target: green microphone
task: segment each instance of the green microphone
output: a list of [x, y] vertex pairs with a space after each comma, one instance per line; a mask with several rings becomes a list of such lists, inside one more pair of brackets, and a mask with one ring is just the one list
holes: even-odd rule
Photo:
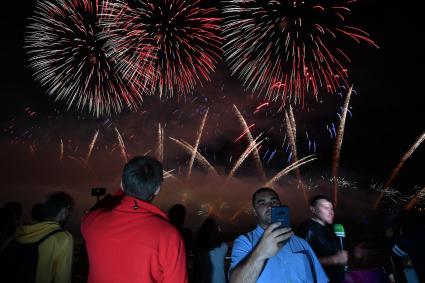
[[[335, 236], [339, 239], [340, 244], [340, 248], [341, 252], [343, 249], [344, 251], [343, 242], [342, 238], [345, 238], [345, 232], [344, 228], [342, 224], [334, 224], [333, 227], [334, 232]], [[349, 266], [345, 265], [344, 268], [345, 271], [347, 271]]]
[[[341, 238], [345, 238], [345, 232], [344, 228], [342, 224], [334, 224], [333, 227], [334, 232], [336, 236], [336, 237]], [[342, 249], [342, 246], [341, 247]]]

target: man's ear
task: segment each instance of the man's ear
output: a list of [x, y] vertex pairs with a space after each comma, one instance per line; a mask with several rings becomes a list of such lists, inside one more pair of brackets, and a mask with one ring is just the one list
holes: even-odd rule
[[316, 214], [316, 210], [314, 206], [309, 206], [310, 212], [315, 215]]

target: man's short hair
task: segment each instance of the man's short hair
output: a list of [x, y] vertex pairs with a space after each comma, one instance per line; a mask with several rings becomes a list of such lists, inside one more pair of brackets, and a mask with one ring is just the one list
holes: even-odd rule
[[41, 218], [44, 220], [48, 220], [56, 217], [63, 208], [66, 208], [71, 209], [74, 205], [74, 201], [72, 197], [72, 196], [65, 192], [61, 191], [57, 192], [56, 192], [49, 195], [46, 201], [43, 205], [41, 211]]
[[325, 200], [333, 204], [333, 203], [330, 198], [327, 197], [323, 195], [317, 195], [313, 197], [310, 202], [310, 206], [315, 207], [317, 205], [318, 201], [323, 200]]
[[279, 198], [278, 194], [272, 189], [268, 187], [262, 187], [255, 191], [252, 197], [252, 205], [255, 206], [255, 200], [258, 194], [264, 192], [270, 192], [274, 194]]
[[142, 200], [150, 200], [160, 185], [163, 179], [163, 169], [161, 163], [157, 160], [153, 158], [146, 156], [139, 156], [132, 159], [126, 164], [123, 170], [122, 182], [123, 188], [125, 194]]

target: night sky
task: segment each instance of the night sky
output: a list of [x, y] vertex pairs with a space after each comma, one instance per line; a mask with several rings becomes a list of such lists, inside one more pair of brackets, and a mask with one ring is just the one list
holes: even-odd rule
[[[120, 130], [130, 156], [155, 151], [157, 124], [165, 125], [165, 168], [183, 177], [190, 156], [168, 140], [169, 136], [185, 139], [192, 145], [204, 111], [209, 108], [209, 115], [200, 146], [201, 153], [224, 175], [246, 147], [246, 141], [233, 142], [243, 132], [232, 111], [231, 105], [236, 104], [249, 124], [254, 123], [253, 136], [264, 132], [268, 138], [260, 152], [266, 173], [270, 176], [287, 165], [288, 154], [282, 146], [285, 133], [282, 112], [277, 112], [278, 106], [272, 103], [261, 112], [254, 114], [255, 108], [264, 102], [264, 97], [253, 95], [249, 90], [244, 91], [239, 81], [231, 76], [225, 62], [220, 63], [210, 82], [198, 87], [192, 95], [163, 101], [156, 98], [148, 98], [136, 114], [126, 110], [122, 114], [98, 119], [72, 108], [68, 111], [63, 102], [55, 102], [33, 78], [23, 46], [24, 30], [32, 10], [32, 1], [10, 1], [2, 6], [1, 43], [2, 69], [0, 89], [2, 99], [0, 124], [2, 129], [0, 141], [2, 201], [15, 199], [31, 206], [47, 191], [62, 189], [69, 191], [82, 201], [81, 207], [90, 206], [89, 187], [106, 186], [111, 192], [118, 184], [123, 161], [119, 152], [114, 127]], [[423, 112], [424, 104], [422, 83], [425, 45], [419, 42], [423, 33], [422, 22], [418, 7], [387, 4], [376, 0], [361, 0], [353, 11], [354, 22], [369, 32], [376, 43], [380, 46], [379, 50], [365, 44], [347, 46], [352, 62], [349, 75], [357, 93], [350, 102], [352, 115], [347, 121], [341, 155], [340, 168], [342, 176], [356, 184], [357, 189], [362, 191], [368, 203], [377, 194], [370, 189], [371, 184], [384, 184], [402, 156], [425, 129]], [[300, 170], [305, 178], [314, 180], [320, 176], [329, 177], [334, 139], [326, 129], [326, 125], [338, 124], [338, 108], [344, 103], [341, 97], [324, 93], [320, 95], [320, 103], [312, 103], [303, 109], [297, 106], [294, 111], [297, 124], [297, 138], [300, 156], [311, 154], [305, 132], [317, 145], [317, 161]], [[424, 174], [425, 150], [422, 144], [404, 165], [394, 183], [394, 187], [407, 193], [415, 187], [424, 187]], [[77, 161], [85, 156], [95, 130], [100, 131], [89, 168], [83, 168]], [[236, 174], [238, 178], [251, 178], [256, 172], [250, 157]], [[173, 201], [185, 201], [184, 188], [177, 191], [167, 190]], [[58, 162], [60, 139], [65, 143], [64, 161]], [[196, 171], [197, 187], [206, 176]], [[259, 184], [257, 180], [250, 183], [250, 190]], [[170, 204], [170, 200], [161, 202], [164, 209]], [[275, 155], [269, 162], [270, 152], [275, 150]], [[189, 195], [195, 190], [189, 185]], [[237, 197], [237, 193], [233, 192], [230, 198]], [[222, 194], [224, 200], [230, 195]], [[191, 202], [197, 202], [193, 196]], [[193, 205], [199, 211], [199, 206]]]

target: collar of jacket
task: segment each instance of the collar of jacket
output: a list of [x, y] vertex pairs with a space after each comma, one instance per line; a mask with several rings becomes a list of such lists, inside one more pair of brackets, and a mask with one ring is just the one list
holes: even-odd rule
[[150, 213], [158, 215], [163, 218], [167, 220], [169, 220], [168, 219], [167, 215], [156, 206], [148, 202], [129, 196], [128, 196], [123, 193], [122, 192], [123, 196], [122, 199], [117, 209], [128, 212], [143, 213], [150, 212]]

